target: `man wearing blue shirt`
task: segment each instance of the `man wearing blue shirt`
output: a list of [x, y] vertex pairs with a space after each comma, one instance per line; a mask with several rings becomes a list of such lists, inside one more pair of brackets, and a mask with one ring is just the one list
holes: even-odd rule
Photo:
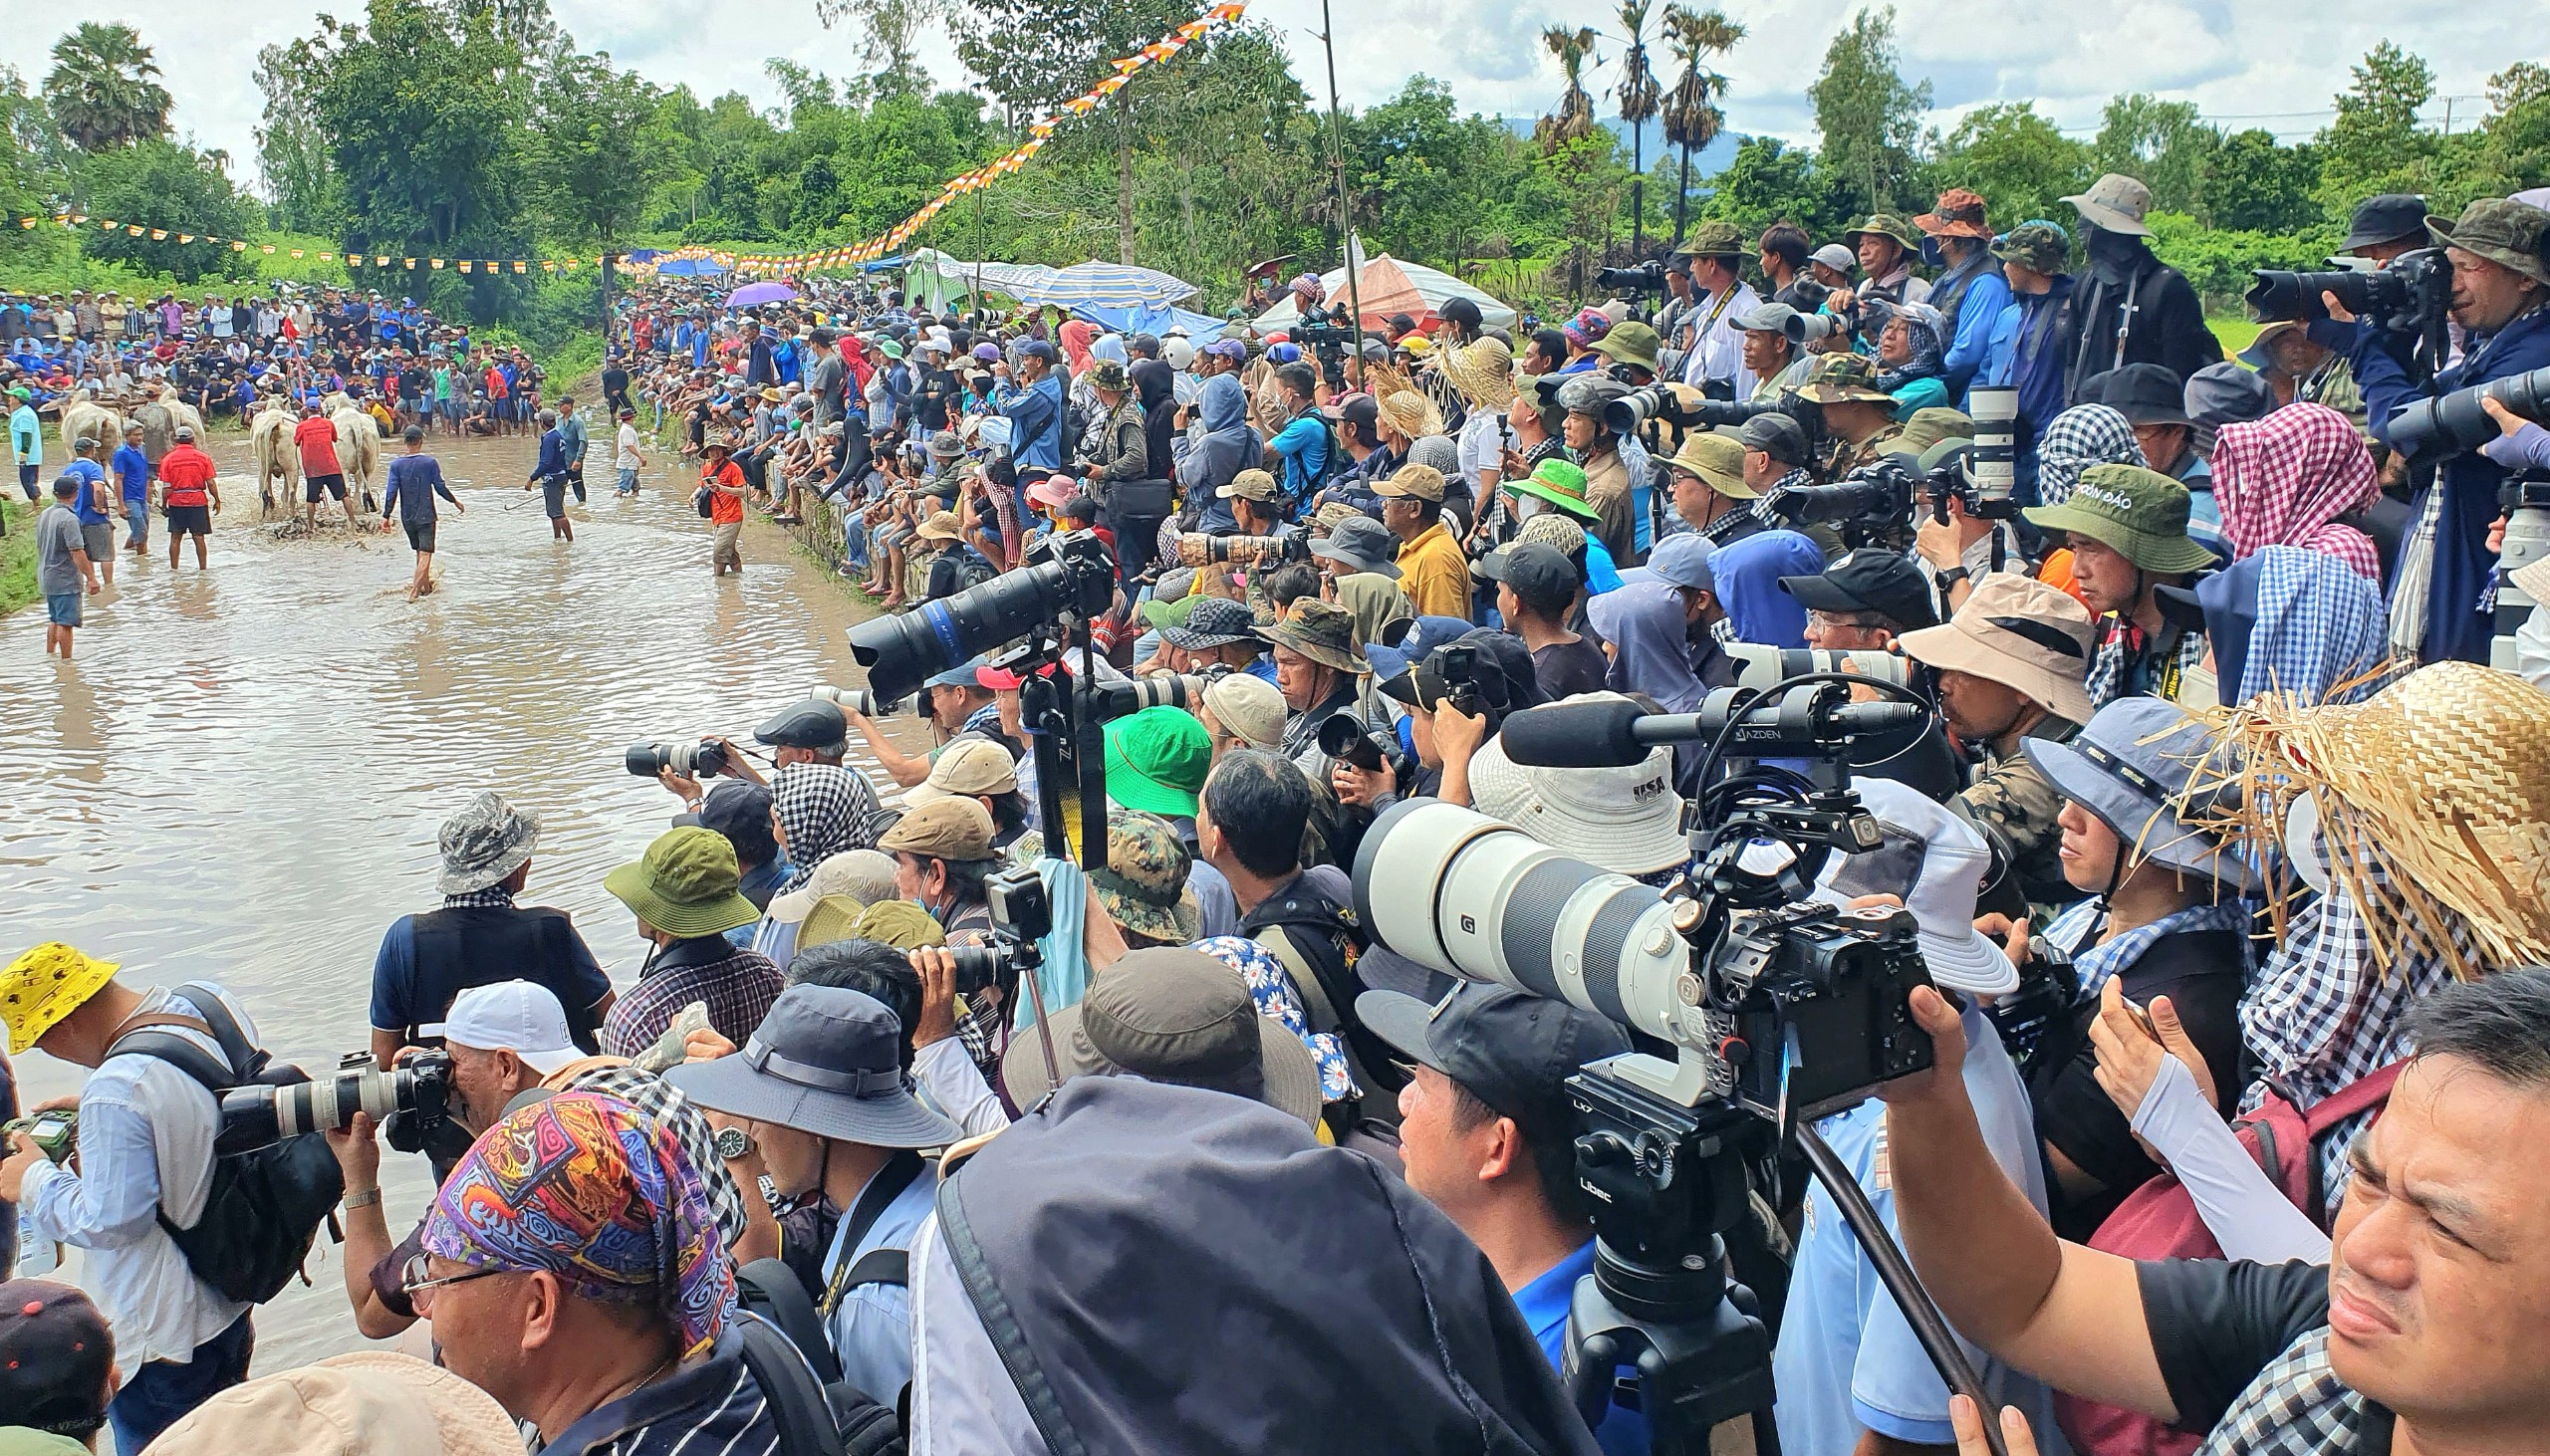
[[10, 437], [21, 488], [30, 503], [38, 499], [38, 478], [43, 461], [43, 439], [41, 422], [32, 404], [33, 392], [25, 384], [11, 386], [8, 393], [16, 401], [10, 416]]
[[1913, 220], [1939, 252], [1947, 267], [1931, 285], [1927, 302], [1942, 313], [1941, 365], [1951, 402], [1963, 409], [1968, 389], [1987, 362], [1992, 334], [2012, 295], [1991, 245], [1995, 236], [1987, 221], [1985, 199], [1961, 187], [1940, 193], [1934, 210]]
[[407, 601], [432, 593], [431, 562], [436, 543], [436, 494], [450, 502], [455, 512], [465, 514], [465, 508], [451, 493], [440, 472], [438, 462], [422, 449], [423, 429], [411, 424], [402, 432], [403, 453], [389, 463], [382, 505], [382, 529], [385, 533], [401, 522], [416, 559]]
[[[1564, 1083], [1584, 1066], [1632, 1050], [1625, 1031], [1604, 1017], [1505, 988], [1465, 982], [1434, 1008], [1400, 992], [1368, 991], [1357, 998], [1354, 1010], [1367, 1029], [1415, 1065], [1400, 1096], [1402, 1150], [1407, 1183], [1449, 1217], [1486, 1255], [1554, 1366], [1564, 1370], [1569, 1307], [1576, 1284], [1593, 1270], [1594, 1244], [1590, 1204], [1575, 1175], [1574, 1117]], [[1643, 1412], [1622, 1404], [1616, 1398], [1594, 1431], [1607, 1456], [1646, 1456], [1651, 1441]]]
[[934, 1206], [938, 1176], [918, 1151], [956, 1141], [963, 1130], [909, 1092], [911, 1050], [892, 1010], [857, 991], [803, 983], [783, 991], [754, 1033], [749, 1053], [675, 1067], [663, 1077], [697, 1106], [752, 1121], [753, 1133], [727, 1165], [739, 1182], [757, 1184], [764, 1173], [785, 1197], [814, 1197], [837, 1217], [819, 1265], [825, 1293], [818, 1305], [847, 1383], [892, 1406], [912, 1377], [912, 1310], [900, 1257]]
[[65, 467], [64, 476], [79, 479], [81, 489], [72, 503], [80, 525], [87, 554], [100, 570], [104, 585], [112, 587], [115, 567], [112, 521], [113, 497], [106, 469], [97, 457], [102, 453], [102, 442], [84, 434], [74, 443], [75, 458]]
[[138, 556], [146, 553], [149, 512], [149, 487], [153, 470], [144, 447], [144, 429], [138, 422], [128, 422], [124, 428], [123, 440], [110, 464], [120, 487], [122, 511], [128, 525], [127, 548]]

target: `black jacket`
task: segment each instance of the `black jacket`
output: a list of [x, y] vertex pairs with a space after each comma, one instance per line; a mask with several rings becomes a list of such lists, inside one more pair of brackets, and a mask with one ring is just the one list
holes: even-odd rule
[[[2125, 364], [2158, 363], [2184, 379], [2200, 367], [2221, 361], [2221, 348], [2204, 323], [2201, 303], [2189, 282], [2151, 253], [2147, 243], [2126, 279], [2113, 279], [2096, 267], [2083, 271], [2075, 285], [2066, 339], [2066, 357], [2069, 362], [2067, 403], [2077, 404], [2093, 398], [2091, 381]], [[2120, 326], [2127, 332], [2121, 356], [2118, 346]]]

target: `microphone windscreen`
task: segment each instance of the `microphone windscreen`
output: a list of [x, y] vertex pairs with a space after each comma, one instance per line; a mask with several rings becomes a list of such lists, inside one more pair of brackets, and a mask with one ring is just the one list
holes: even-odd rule
[[1642, 764], [1651, 750], [1633, 737], [1633, 725], [1649, 711], [1636, 702], [1616, 699], [1543, 705], [1507, 716], [1499, 737], [1507, 757], [1516, 764], [1545, 767], [1616, 767]]

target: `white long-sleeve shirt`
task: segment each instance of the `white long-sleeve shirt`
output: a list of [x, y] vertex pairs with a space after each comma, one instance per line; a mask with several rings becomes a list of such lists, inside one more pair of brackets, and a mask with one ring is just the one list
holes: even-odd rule
[[1713, 293], [1697, 298], [1679, 323], [1691, 326], [1696, 336], [1683, 361], [1682, 382], [1698, 387], [1711, 380], [1731, 381], [1734, 399], [1750, 399], [1755, 386], [1755, 375], [1742, 363], [1743, 332], [1735, 327], [1733, 320], [1759, 307], [1761, 301], [1748, 284], [1737, 282], [1730, 300]]

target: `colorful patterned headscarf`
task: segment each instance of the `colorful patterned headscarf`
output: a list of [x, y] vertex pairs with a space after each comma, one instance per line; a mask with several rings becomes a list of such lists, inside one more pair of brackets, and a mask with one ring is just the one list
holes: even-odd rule
[[1603, 340], [1612, 329], [1612, 320], [1600, 309], [1589, 307], [1582, 310], [1561, 329], [1571, 346], [1581, 350]]
[[2270, 545], [2289, 545], [2331, 555], [2371, 582], [2380, 582], [2379, 556], [2369, 535], [2337, 519], [2367, 507], [2381, 495], [2374, 461], [2349, 417], [2324, 404], [2298, 400], [2255, 421], [2227, 424], [2220, 429], [2211, 462], [2212, 490], [2221, 514], [2221, 531], [2237, 560]]
[[2040, 503], [2049, 506], [2062, 504], [2074, 493], [2085, 469], [2099, 463], [2148, 464], [2130, 423], [2121, 412], [2102, 404], [2082, 404], [2064, 411], [2051, 421], [2038, 446]]
[[483, 1133], [442, 1185], [421, 1236], [425, 1252], [478, 1269], [552, 1273], [580, 1296], [606, 1303], [653, 1303], [675, 1320], [687, 1359], [714, 1343], [736, 1299], [733, 1279], [701, 1182], [669, 1130], [615, 1098], [588, 1092], [563, 1092], [519, 1110]]

